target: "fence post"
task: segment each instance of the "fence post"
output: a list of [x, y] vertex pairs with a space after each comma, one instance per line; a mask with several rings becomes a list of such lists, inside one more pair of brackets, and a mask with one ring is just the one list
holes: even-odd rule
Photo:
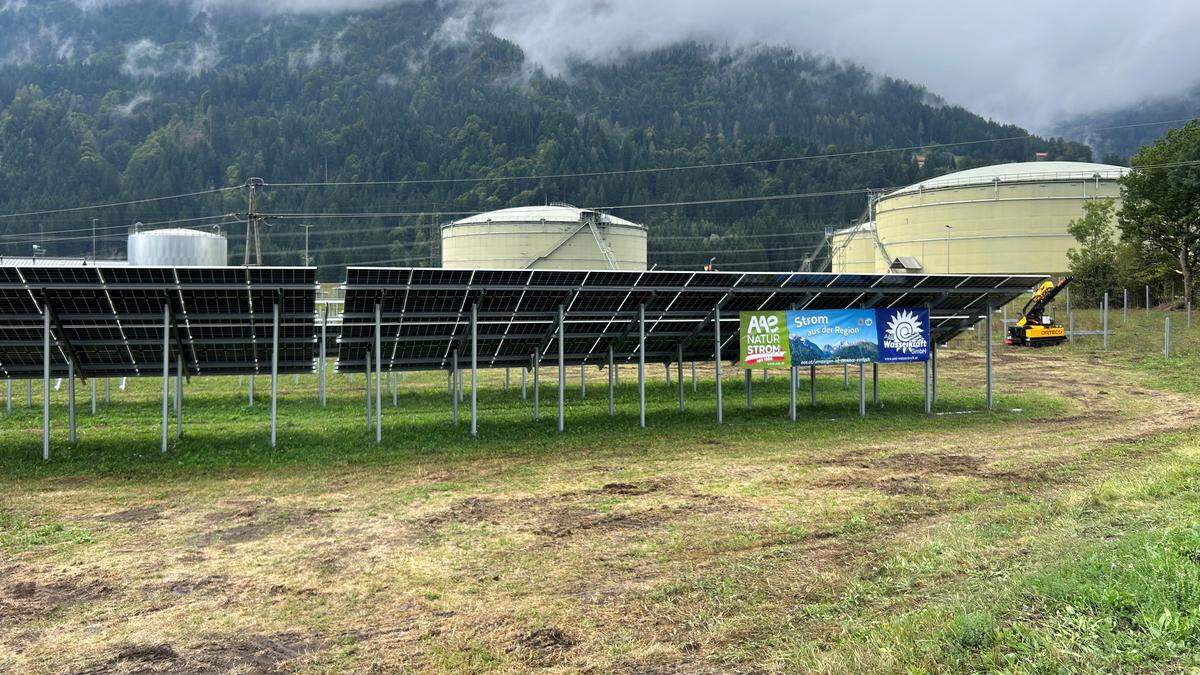
[[1073, 344], [1075, 340], [1074, 319], [1074, 315], [1073, 310], [1068, 309], [1068, 341]]
[[1170, 358], [1170, 353], [1171, 340], [1170, 333], [1170, 317], [1169, 315], [1165, 317], [1164, 340], [1164, 358]]
[[1128, 315], [1128, 289], [1123, 289], [1123, 313], [1122, 322], [1123, 326], [1127, 321]]
[[1145, 289], [1145, 314], [1148, 316], [1150, 308], [1150, 286], [1146, 284]]
[[1107, 351], [1109, 343], [1108, 320], [1108, 315], [1109, 295], [1107, 291], [1104, 294], [1102, 310], [1103, 348]]

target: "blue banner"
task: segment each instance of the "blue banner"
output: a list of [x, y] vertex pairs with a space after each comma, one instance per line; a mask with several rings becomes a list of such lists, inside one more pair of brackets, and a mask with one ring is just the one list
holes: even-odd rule
[[895, 308], [868, 310], [818, 310], [790, 311], [786, 312], [791, 364], [795, 366], [824, 365], [876, 362], [885, 363], [926, 361], [929, 357], [930, 333], [928, 313], [926, 309]]

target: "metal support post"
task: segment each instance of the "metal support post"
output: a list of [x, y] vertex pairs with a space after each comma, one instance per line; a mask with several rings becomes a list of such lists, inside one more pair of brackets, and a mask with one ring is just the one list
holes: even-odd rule
[[398, 390], [399, 386], [398, 375], [395, 371], [391, 371], [392, 395], [392, 401], [393, 407], [398, 407]]
[[924, 403], [924, 410], [926, 415], [931, 414], [932, 410], [931, 383], [931, 365], [929, 361], [923, 362]]
[[848, 364], [844, 364], [843, 381], [843, 389], [849, 389], [849, 377]]
[[565, 354], [564, 350], [565, 336], [565, 329], [564, 306], [560, 304], [558, 310], [558, 390], [557, 413], [557, 428], [560, 433], [564, 431], [565, 426], [564, 411], [565, 387]]
[[72, 359], [67, 358], [68, 372], [68, 411], [69, 433], [69, 444], [75, 445], [77, 441], [76, 426], [75, 391], [75, 381], [74, 364]]
[[[50, 360], [51, 341], [50, 336], [50, 309], [43, 305], [44, 330], [43, 379], [43, 460], [49, 460], [50, 454]], [[164, 448], [166, 431], [164, 426], [163, 434]], [[164, 401], [164, 424], [165, 426], [165, 399]], [[164, 345], [167, 343], [164, 338]]]
[[91, 413], [94, 417], [97, 411], [97, 384], [95, 378], [92, 378], [90, 382], [90, 405]]
[[878, 376], [879, 372], [878, 363], [872, 362], [872, 405], [877, 406], [879, 405], [879, 393]]
[[371, 345], [368, 343], [364, 356], [365, 411], [366, 415], [365, 422], [365, 429], [369, 432], [371, 428], [372, 416], [371, 389]]
[[691, 361], [690, 364], [691, 378], [691, 382], [693, 394], [697, 392], [697, 369], [695, 361]]
[[931, 375], [931, 403], [936, 406], [938, 398], [938, 383], [939, 379], [938, 374], [939, 365], [938, 360], [938, 347], [934, 339], [930, 346], [930, 355], [929, 355]]
[[504, 391], [506, 392], [510, 391], [510, 368], [506, 367], [504, 370]]
[[471, 425], [470, 432], [472, 437], [477, 437], [478, 401], [478, 304], [473, 302], [471, 311]]
[[1122, 325], [1126, 324], [1128, 317], [1128, 289], [1123, 289], [1123, 303], [1122, 307], [1123, 311], [1122, 320]]
[[677, 373], [678, 401], [680, 414], [685, 412], [684, 385], [682, 353], [682, 343], [677, 346], [677, 357], [676, 361]]
[[248, 406], [253, 408], [254, 402], [254, 387], [255, 373], [250, 373], [247, 378], [248, 394]]
[[382, 383], [383, 371], [381, 342], [382, 338], [381, 305], [376, 303], [375, 308], [374, 358], [375, 370], [375, 435], [377, 443], [382, 443]]
[[669, 362], [664, 362], [665, 383], [668, 388], [671, 386], [671, 371]]
[[1171, 338], [1171, 326], [1170, 317], [1168, 314], [1165, 318], [1164, 331], [1164, 358], [1170, 358]]
[[321, 407], [326, 407], [327, 403], [327, 386], [326, 382], [327, 364], [327, 309], [322, 314], [319, 350], [318, 370], [319, 388], [319, 403]]
[[534, 421], [540, 420], [540, 385], [539, 381], [540, 365], [540, 356], [535, 353], [531, 355], [531, 361], [533, 365], [533, 399]]
[[[989, 411], [993, 409], [993, 351], [991, 338], [989, 339], [986, 346], [986, 406]], [[993, 309], [990, 300], [987, 305], [987, 329], [989, 337], [991, 336], [991, 326]]]
[[523, 401], [527, 399], [527, 374], [525, 368], [520, 368], [521, 380], [521, 396]]
[[1073, 344], [1075, 340], [1074, 319], [1074, 315], [1073, 310], [1068, 310], [1068, 341]]
[[580, 398], [585, 400], [586, 396], [586, 382], [585, 378], [586, 372], [586, 363], [581, 363], [580, 368], [579, 376], [580, 392]]
[[746, 404], [747, 411], [752, 409], [752, 394], [753, 384], [752, 371], [746, 368], [745, 373]]
[[813, 407], [817, 407], [817, 366], [813, 365], [809, 365], [809, 405]]
[[167, 449], [168, 421], [168, 401], [169, 367], [170, 313], [169, 305], [164, 305], [163, 323], [162, 386], [161, 452], [165, 453]]
[[1150, 286], [1146, 284], [1145, 289], [1145, 312], [1148, 316], [1150, 308]]
[[638, 324], [639, 334], [638, 355], [639, 359], [638, 364], [639, 413], [639, 423], [641, 428], [645, 428], [646, 407], [645, 386], [645, 308], [643, 303], [639, 307]]
[[451, 395], [452, 403], [452, 422], [455, 429], [459, 429], [459, 402], [456, 389], [457, 385], [456, 381], [458, 368], [458, 357], [457, 350], [454, 350], [454, 363], [453, 370], [448, 372], [452, 383], [451, 386], [452, 391]]
[[723, 423], [723, 388], [721, 358], [721, 340], [720, 309], [718, 305], [714, 310], [714, 359], [715, 375], [717, 410], [717, 421], [719, 425]]
[[859, 362], [859, 413], [860, 417], [865, 417], [866, 413], [866, 380], [865, 363]]
[[607, 359], [608, 391], [608, 405], [610, 417], [615, 416], [615, 384], [614, 361], [614, 348], [610, 344], [608, 348]]
[[789, 406], [789, 419], [794, 422], [797, 420], [797, 389], [798, 371], [796, 366], [793, 365], [789, 367], [789, 389], [790, 393]]
[[279, 352], [280, 314], [278, 302], [273, 304], [273, 321], [271, 367], [271, 391], [270, 414], [270, 444], [272, 448], [276, 447], [277, 441], [277, 396]]
[[1102, 316], [1103, 340], [1103, 348], [1107, 351], [1109, 344], [1108, 315], [1109, 295], [1107, 291], [1103, 295]]
[[183, 430], [182, 404], [184, 369], [182, 353], [177, 353], [176, 358], [176, 370], [174, 400], [174, 409], [176, 417], [176, 438], [181, 439]]

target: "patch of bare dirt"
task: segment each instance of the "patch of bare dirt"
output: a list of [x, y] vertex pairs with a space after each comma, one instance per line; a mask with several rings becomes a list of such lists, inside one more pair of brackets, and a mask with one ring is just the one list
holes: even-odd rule
[[564, 631], [556, 627], [544, 627], [523, 634], [508, 648], [509, 652], [515, 654], [532, 665], [540, 667], [546, 667], [561, 663], [569, 650], [576, 645], [577, 641]]
[[163, 519], [164, 516], [158, 508], [149, 506], [131, 508], [100, 516], [97, 519], [103, 522], [118, 524], [134, 524], [145, 523]]
[[226, 503], [228, 507], [206, 514], [201, 521], [209, 527], [204, 531], [195, 534], [188, 539], [190, 545], [198, 547], [207, 547], [217, 545], [233, 545], [256, 541], [272, 536], [290, 528], [311, 525], [321, 516], [341, 510], [333, 509], [310, 508], [295, 510], [287, 510], [276, 505], [273, 499], [233, 500]]
[[25, 619], [47, 615], [64, 606], [80, 603], [96, 601], [113, 593], [113, 588], [100, 580], [80, 580], [64, 579], [42, 584], [29, 578], [9, 583], [6, 587], [0, 588], [0, 617]]
[[175, 673], [186, 675], [225, 673], [279, 673], [291, 671], [290, 664], [301, 657], [324, 648], [325, 640], [292, 632], [269, 635], [255, 635], [222, 641], [206, 643], [196, 648], [180, 650], [168, 644], [134, 644], [122, 646], [111, 658], [76, 671], [76, 675], [99, 675], [137, 673]]

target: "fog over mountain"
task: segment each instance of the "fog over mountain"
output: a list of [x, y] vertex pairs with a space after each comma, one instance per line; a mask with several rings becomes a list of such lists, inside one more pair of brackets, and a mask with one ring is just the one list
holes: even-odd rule
[[[553, 72], [562, 72], [572, 59], [609, 61], [687, 40], [734, 46], [764, 43], [820, 53], [859, 63], [877, 72], [921, 83], [947, 100], [1000, 121], [1017, 123], [1038, 131], [1048, 131], [1061, 120], [1178, 94], [1200, 81], [1200, 41], [1194, 38], [1200, 22], [1200, 3], [1189, 0], [1116, 1], [1047, 3], [1040, 0], [1018, 0], [1003, 4], [934, 0], [915, 4], [880, 0], [854, 2], [766, 0], [733, 3], [721, 0], [446, 0], [441, 3], [450, 13], [444, 36], [462, 35], [476, 22], [520, 45], [528, 57]], [[328, 13], [367, 10], [410, 0], [280, 0], [253, 6], [262, 13]], [[203, 8], [246, 9], [242, 0], [160, 0]], [[93, 10], [129, 0], [75, 0], [82, 7]], [[5, 0], [0, 11], [13, 11], [34, 3], [23, 0]]]

